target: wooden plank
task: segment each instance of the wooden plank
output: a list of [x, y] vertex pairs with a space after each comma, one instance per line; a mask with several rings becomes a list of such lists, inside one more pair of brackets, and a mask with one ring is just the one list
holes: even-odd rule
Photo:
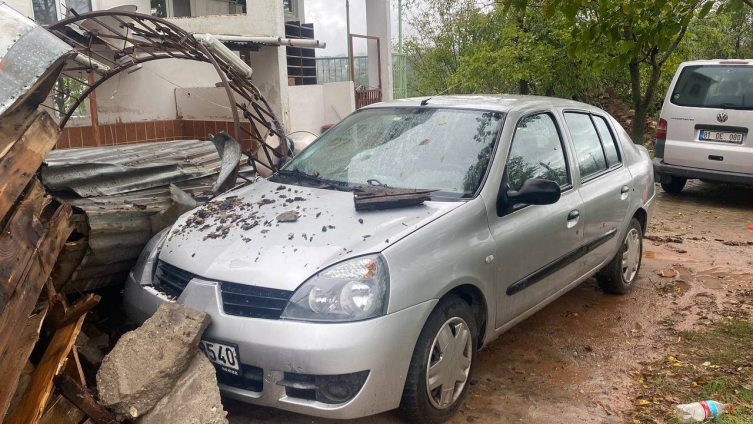
[[81, 365], [77, 350], [75, 346], [71, 350], [66, 363], [64, 371], [66, 375], [78, 381], [82, 386], [86, 387], [86, 381], [83, 369]]
[[41, 418], [53, 387], [53, 377], [61, 372], [65, 361], [71, 350], [83, 324], [85, 315], [81, 315], [78, 320], [56, 331], [46, 351], [32, 375], [31, 381], [25, 392], [23, 397], [17, 408], [12, 415], [7, 418], [6, 424], [28, 424], [37, 423]]
[[60, 254], [53, 270], [51, 276], [55, 289], [59, 291], [70, 279], [72, 275], [84, 257], [88, 248], [88, 239], [84, 239], [72, 242], [67, 242]]
[[56, 323], [57, 328], [63, 327], [77, 320], [81, 316], [85, 314], [98, 304], [101, 298], [99, 295], [89, 294], [79, 300], [67, 309], [66, 313], [58, 323]]
[[62, 396], [57, 396], [51, 403], [51, 405], [45, 412], [39, 423], [42, 424], [78, 424], [85, 418], [85, 413], [78, 408], [71, 402]]
[[11, 400], [18, 386], [18, 383], [26, 363], [39, 337], [40, 328], [47, 313], [46, 307], [26, 320], [19, 320], [18, 324], [18, 328], [12, 331], [19, 336], [16, 343], [16, 347], [4, 361], [0, 365], [0, 405], [0, 417], [4, 416], [11, 402]]
[[86, 413], [86, 414], [95, 424], [113, 424], [118, 422], [112, 413], [98, 403], [87, 389], [65, 374], [61, 374], [54, 378], [54, 382], [61, 394], [78, 408]]
[[57, 256], [66, 240], [72, 231], [69, 219], [71, 215], [71, 206], [66, 204], [59, 207], [50, 220], [47, 233], [37, 246], [35, 254], [29, 262], [25, 276], [13, 294], [5, 309], [0, 315], [0, 367], [10, 350], [14, 348], [16, 338], [12, 331], [18, 320], [27, 318], [33, 309], [56, 260]]
[[4, 115], [0, 122], [0, 158], [2, 158], [8, 150], [20, 137], [29, 127], [41, 112], [38, 112], [36, 107], [31, 107], [31, 105], [23, 105]]
[[41, 112], [28, 129], [17, 141], [8, 147], [6, 152], [0, 160], [0, 173], [3, 177], [0, 181], [0, 217], [4, 217], [20, 195], [46, 156], [55, 144], [58, 138], [60, 129], [47, 112]]
[[46, 229], [41, 219], [42, 213], [51, 200], [40, 182], [35, 177], [30, 184], [23, 199], [13, 213], [0, 235], [0, 313], [4, 308], [22, 277], [40, 239], [44, 236]]

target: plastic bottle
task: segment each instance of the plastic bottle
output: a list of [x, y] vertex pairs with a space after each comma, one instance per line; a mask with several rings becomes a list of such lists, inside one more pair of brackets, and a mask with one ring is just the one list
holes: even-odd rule
[[710, 419], [715, 419], [732, 409], [732, 404], [724, 404], [711, 400], [707, 401], [697, 402], [694, 403], [681, 405], [677, 405], [677, 417], [681, 423], [690, 423], [703, 422]]

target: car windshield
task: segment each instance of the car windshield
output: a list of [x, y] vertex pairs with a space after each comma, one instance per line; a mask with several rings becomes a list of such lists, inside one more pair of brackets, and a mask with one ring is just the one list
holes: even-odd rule
[[753, 109], [753, 66], [729, 65], [704, 65], [702, 66], [689, 66], [684, 68], [678, 79], [670, 99], [672, 103], [679, 106], [736, 109]]
[[434, 197], [472, 197], [483, 179], [493, 151], [496, 135], [500, 128], [503, 114], [499, 112], [422, 107], [368, 108], [351, 115], [325, 133], [313, 144], [290, 162], [281, 173], [314, 176], [324, 181], [350, 185], [375, 185], [393, 188], [438, 190]]

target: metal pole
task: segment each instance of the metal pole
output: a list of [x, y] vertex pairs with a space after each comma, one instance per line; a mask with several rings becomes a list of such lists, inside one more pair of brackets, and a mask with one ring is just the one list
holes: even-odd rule
[[[353, 59], [351, 33], [350, 24], [349, 1], [350, 0], [346, 0], [346, 25], [347, 29], [348, 47], [348, 66], [351, 66]], [[353, 73], [351, 69], [350, 76], [350, 80], [353, 81]]]
[[398, 50], [401, 55], [403, 52], [403, 41], [402, 18], [402, 0], [398, 0]]
[[[89, 100], [89, 105], [92, 128], [93, 135], [94, 139], [94, 143], [96, 147], [100, 147], [102, 145], [98, 128], [99, 130], [98, 112], [97, 108], [96, 91], [92, 90], [88, 96]], [[87, 77], [88, 85], [92, 86], [94, 83], [93, 71], [87, 72]]]

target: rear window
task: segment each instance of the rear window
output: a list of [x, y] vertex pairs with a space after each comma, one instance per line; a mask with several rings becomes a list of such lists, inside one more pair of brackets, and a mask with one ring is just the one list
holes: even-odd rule
[[673, 104], [680, 106], [695, 107], [741, 109], [753, 109], [753, 66], [729, 65], [702, 65], [685, 67], [679, 77], [672, 93], [670, 100]]

